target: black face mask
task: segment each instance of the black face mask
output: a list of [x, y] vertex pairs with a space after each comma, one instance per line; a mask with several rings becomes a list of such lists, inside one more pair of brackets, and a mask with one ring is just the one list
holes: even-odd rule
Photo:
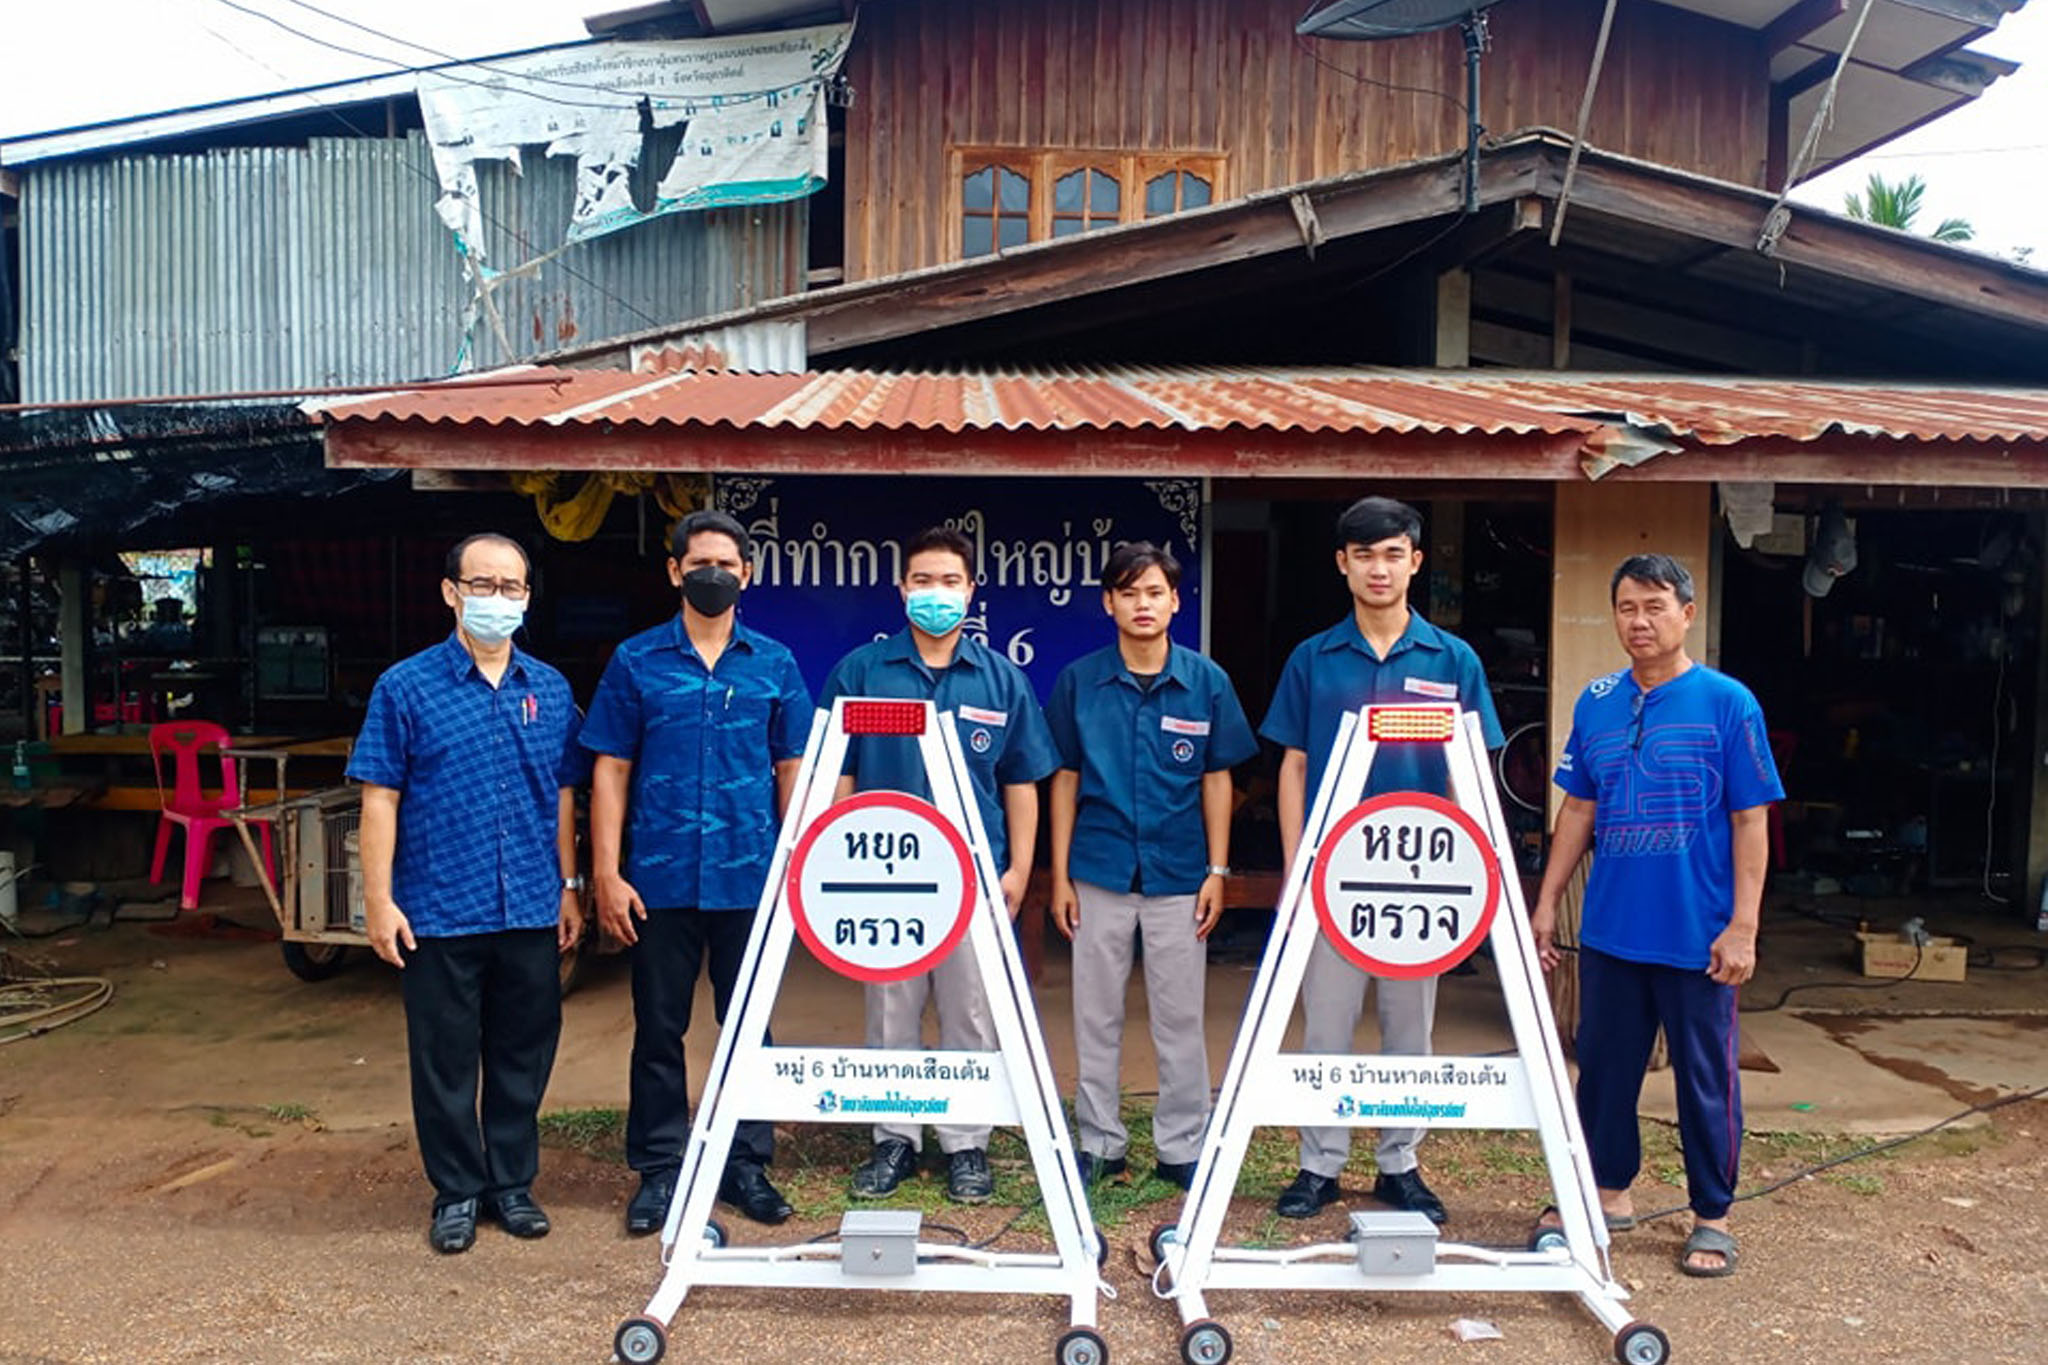
[[683, 575], [681, 587], [683, 600], [700, 614], [713, 617], [721, 615], [733, 608], [740, 594], [741, 586], [739, 577], [726, 569], [714, 566], [706, 566], [690, 570]]

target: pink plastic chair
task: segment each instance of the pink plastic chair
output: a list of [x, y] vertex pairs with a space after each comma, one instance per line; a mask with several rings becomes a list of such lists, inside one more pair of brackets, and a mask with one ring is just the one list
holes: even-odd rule
[[[235, 823], [222, 812], [242, 804], [237, 765], [222, 753], [220, 792], [211, 796], [203, 789], [202, 760], [207, 748], [219, 753], [231, 742], [224, 727], [211, 722], [194, 720], [158, 723], [148, 733], [161, 810], [151, 870], [152, 883], [162, 882], [174, 824], [186, 829], [186, 847], [180, 906], [181, 910], [197, 909], [200, 885], [210, 865], [214, 836]], [[267, 867], [275, 869], [270, 823], [266, 821], [260, 827], [263, 856]], [[173, 784], [167, 792], [162, 768], [166, 751], [174, 759]]]

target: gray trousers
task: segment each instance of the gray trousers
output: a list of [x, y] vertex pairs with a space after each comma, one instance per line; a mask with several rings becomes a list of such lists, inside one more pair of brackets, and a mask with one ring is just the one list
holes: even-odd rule
[[[1326, 939], [1317, 937], [1300, 992], [1304, 1021], [1303, 1052], [1316, 1055], [1347, 1054], [1355, 1051], [1354, 1037], [1368, 981], [1375, 985], [1381, 1054], [1413, 1056], [1430, 1055], [1438, 978], [1407, 980], [1373, 977], [1340, 957]], [[1336, 1178], [1349, 1158], [1351, 1130], [1345, 1126], [1300, 1128], [1300, 1165], [1303, 1170], [1328, 1178]], [[1418, 1168], [1417, 1151], [1426, 1129], [1381, 1129], [1375, 1156], [1380, 1173], [1397, 1174]]]
[[1075, 1106], [1080, 1150], [1103, 1158], [1123, 1157], [1129, 1136], [1120, 1116], [1120, 1055], [1126, 1019], [1126, 996], [1137, 935], [1142, 935], [1150, 1031], [1157, 1057], [1159, 1096], [1153, 1122], [1158, 1160], [1178, 1164], [1197, 1160], [1210, 1105], [1211, 1083], [1204, 1030], [1206, 943], [1195, 936], [1195, 895], [1146, 896], [1075, 882], [1081, 916], [1073, 944], [1073, 1013], [1079, 1076]]
[[[923, 1048], [923, 1018], [928, 998], [936, 1001], [939, 1049], [993, 1051], [998, 1046], [990, 1008], [978, 971], [971, 941], [964, 937], [951, 954], [930, 972], [904, 980], [865, 987], [865, 1040], [869, 1047], [913, 1051]], [[987, 1148], [991, 1129], [986, 1126], [933, 1125], [942, 1152]], [[874, 1142], [895, 1138], [907, 1141], [914, 1150], [921, 1148], [922, 1128], [917, 1122], [874, 1125]]]

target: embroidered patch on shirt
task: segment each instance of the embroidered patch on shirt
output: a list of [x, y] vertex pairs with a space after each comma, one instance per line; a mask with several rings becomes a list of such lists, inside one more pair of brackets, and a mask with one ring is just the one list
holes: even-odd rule
[[979, 724], [1002, 726], [1007, 725], [1008, 716], [1006, 712], [986, 710], [981, 708], [962, 705], [957, 708], [957, 714], [961, 719]]
[[1410, 677], [1404, 680], [1403, 685], [1405, 691], [1444, 700], [1457, 700], [1459, 693], [1455, 684]]
[[1169, 716], [1162, 716], [1160, 724], [1163, 731], [1176, 734], [1200, 736], [1207, 736], [1211, 730], [1211, 723], [1206, 720], [1196, 720], [1182, 719]]

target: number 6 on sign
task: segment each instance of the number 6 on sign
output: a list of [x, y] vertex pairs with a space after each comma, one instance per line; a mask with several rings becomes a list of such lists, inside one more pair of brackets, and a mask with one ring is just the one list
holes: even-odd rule
[[1339, 954], [1368, 973], [1391, 978], [1422, 978], [1442, 975], [1470, 955], [1489, 933], [1501, 894], [1501, 868], [1485, 835], [1471, 816], [1449, 800], [1423, 793], [1401, 792], [1368, 799], [1342, 817], [1320, 844], [1311, 881], [1314, 907], [1325, 935]]

